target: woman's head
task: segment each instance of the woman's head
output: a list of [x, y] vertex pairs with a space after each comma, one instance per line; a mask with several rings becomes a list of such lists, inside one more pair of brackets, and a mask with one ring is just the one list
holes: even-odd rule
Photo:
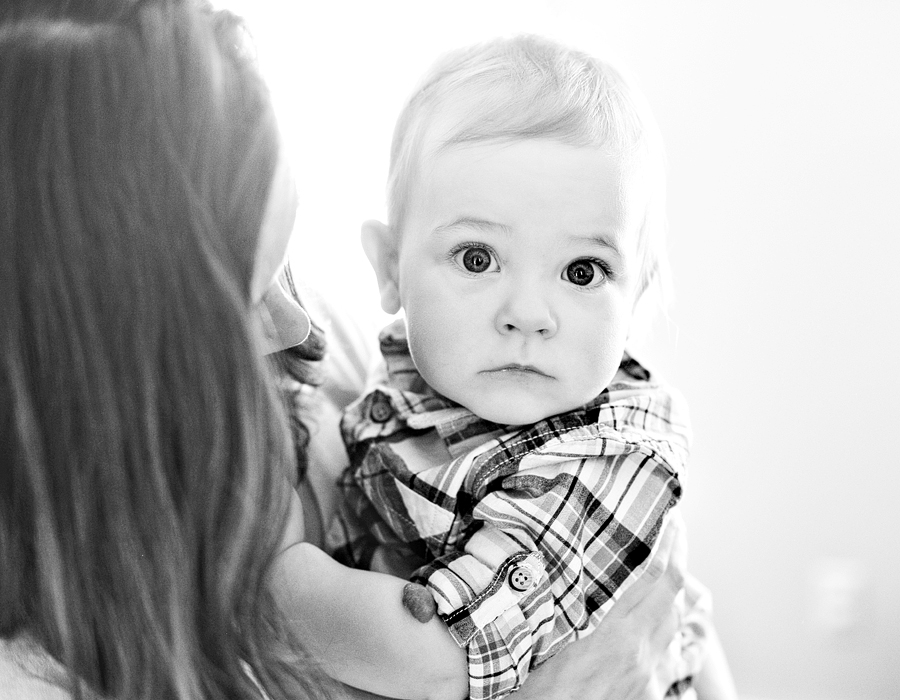
[[265, 373], [248, 312], [260, 231], [278, 157], [278, 136], [267, 93], [245, 52], [240, 31], [228, 15], [214, 14], [185, 0], [37, 3], [0, 23], [0, 396], [0, 635], [31, 634], [96, 691], [116, 697], [252, 697], [259, 691], [239, 668], [246, 661], [273, 698], [303, 689], [303, 679], [272, 646], [284, 637], [263, 585], [286, 512], [284, 481], [293, 461], [286, 423]]

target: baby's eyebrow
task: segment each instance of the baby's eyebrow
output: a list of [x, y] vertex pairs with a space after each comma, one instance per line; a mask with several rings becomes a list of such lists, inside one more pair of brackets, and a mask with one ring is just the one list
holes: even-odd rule
[[447, 233], [457, 229], [468, 228], [486, 232], [490, 232], [499, 233], [507, 235], [511, 235], [511, 229], [506, 225], [495, 222], [474, 217], [462, 216], [449, 223], [437, 226], [432, 231], [433, 234], [439, 235]]
[[622, 254], [617, 237], [601, 234], [579, 235], [571, 236], [571, 240], [576, 243], [588, 243], [604, 249], [618, 257], [622, 258]]
[[[476, 217], [462, 216], [449, 223], [436, 226], [432, 231], [435, 236], [450, 233], [462, 229], [474, 229], [480, 232], [498, 233], [507, 236], [512, 236], [512, 229], [504, 224]], [[568, 236], [569, 242], [576, 244], [586, 244], [601, 248], [618, 258], [622, 259], [623, 255], [617, 236], [601, 233], [591, 233], [587, 234], [573, 234]]]

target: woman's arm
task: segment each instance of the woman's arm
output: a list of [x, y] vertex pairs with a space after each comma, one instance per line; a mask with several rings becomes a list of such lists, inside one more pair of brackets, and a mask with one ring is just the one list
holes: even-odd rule
[[[406, 580], [378, 573], [351, 569], [338, 563], [315, 546], [296, 540], [286, 533], [285, 546], [274, 566], [272, 586], [279, 604], [292, 623], [299, 638], [328, 674], [345, 684], [393, 698], [458, 700], [468, 695], [466, 652], [456, 645], [443, 622], [436, 616], [423, 625], [402, 607], [401, 599]], [[289, 525], [295, 538], [300, 532], [299, 501], [295, 498]]]
[[335, 482], [348, 461], [339, 430], [340, 409], [362, 392], [375, 347], [375, 332], [365, 332], [347, 313], [336, 313], [322, 298], [316, 298], [311, 311], [328, 332], [331, 351], [324, 363], [325, 381], [307, 404], [304, 419], [310, 430], [308, 453], [310, 468], [300, 490], [305, 505], [294, 495], [279, 557], [273, 568], [272, 587], [278, 601], [291, 621], [302, 642], [332, 677], [353, 687], [351, 697], [380, 697], [365, 691], [401, 698], [466, 698], [468, 682], [465, 652], [454, 643], [445, 626], [437, 616], [427, 624], [418, 623], [402, 606], [401, 595], [408, 581], [391, 576], [345, 568], [304, 540], [321, 543], [339, 496]]
[[[521, 688], [509, 697], [513, 700], [661, 700], [672, 683], [691, 674], [680, 655], [672, 653], [672, 642], [679, 626], [680, 610], [675, 598], [684, 587], [686, 542], [683, 524], [677, 516], [667, 525], [648, 569], [622, 597], [591, 635], [570, 645], [530, 674]], [[348, 695], [359, 700], [374, 700], [380, 697], [349, 687]]]

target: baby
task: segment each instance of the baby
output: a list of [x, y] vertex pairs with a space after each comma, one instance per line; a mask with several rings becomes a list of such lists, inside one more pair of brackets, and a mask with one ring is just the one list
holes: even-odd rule
[[590, 632], [642, 571], [670, 510], [679, 502], [690, 435], [681, 399], [625, 352], [637, 302], [664, 270], [664, 157], [652, 119], [636, 93], [616, 71], [596, 59], [533, 36], [498, 40], [450, 55], [436, 65], [401, 114], [393, 138], [389, 188], [389, 224], [366, 222], [362, 242], [376, 273], [384, 311], [405, 314], [380, 335], [385, 370], [381, 382], [346, 411], [342, 427], [352, 464], [345, 475], [346, 507], [331, 534], [331, 551], [340, 562], [409, 577], [431, 593], [424, 602], [413, 587], [403, 601], [418, 618], [427, 621], [434, 606], [456, 644], [466, 650], [470, 698], [498, 698], [518, 688], [528, 672], [569, 643]]

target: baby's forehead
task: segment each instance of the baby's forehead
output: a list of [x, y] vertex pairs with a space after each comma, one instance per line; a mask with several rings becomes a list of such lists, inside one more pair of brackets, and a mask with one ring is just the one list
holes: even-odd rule
[[[513, 183], [526, 188], [553, 191], [554, 185], [565, 186], [558, 195], [577, 200], [580, 193], [584, 198], [611, 197], [632, 201], [646, 200], [648, 185], [646, 160], [633, 152], [614, 151], [602, 146], [575, 144], [552, 138], [496, 138], [477, 141], [455, 142], [439, 133], [423, 139], [409, 196], [413, 205], [442, 199], [447, 189], [467, 191], [475, 199], [479, 193], [477, 187], [498, 188]], [[605, 187], [592, 190], [587, 184], [597, 179], [598, 172]]]
[[617, 249], [625, 258], [635, 249], [646, 207], [645, 191], [627, 159], [620, 154], [595, 147], [574, 145], [547, 139], [510, 139], [432, 147], [430, 158], [423, 163], [413, 191], [411, 212], [414, 229], [422, 235], [453, 239], [470, 236], [500, 243], [506, 238], [518, 245], [564, 252], [572, 247], [602, 245]]

